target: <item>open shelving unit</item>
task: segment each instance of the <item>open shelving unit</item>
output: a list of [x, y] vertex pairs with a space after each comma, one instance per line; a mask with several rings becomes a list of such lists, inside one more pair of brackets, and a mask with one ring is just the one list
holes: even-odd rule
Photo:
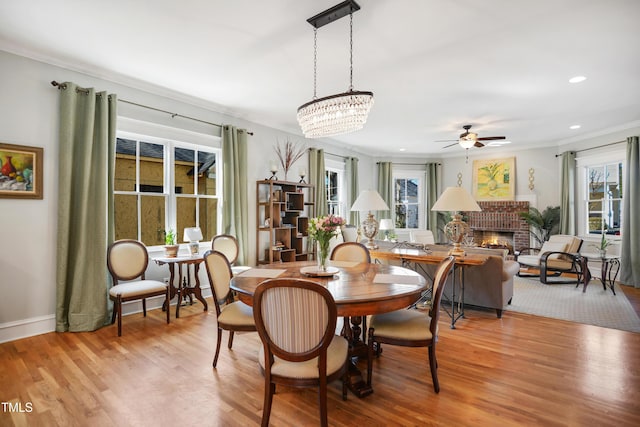
[[315, 186], [311, 184], [272, 180], [261, 180], [256, 182], [257, 211], [256, 244], [257, 264], [267, 264], [281, 262], [290, 262], [310, 259], [313, 254], [313, 247], [308, 253], [308, 231], [309, 219], [315, 215]]

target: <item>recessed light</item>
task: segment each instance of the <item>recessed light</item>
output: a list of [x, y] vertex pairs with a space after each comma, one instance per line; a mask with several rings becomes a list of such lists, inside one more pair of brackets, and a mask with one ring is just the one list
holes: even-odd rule
[[585, 81], [587, 78], [584, 76], [575, 76], [569, 79], [570, 84], [571, 83], [579, 83]]
[[581, 125], [576, 125], [578, 124], [574, 125], [573, 125], [569, 127], [571, 130], [575, 130], [581, 128]]
[[406, 151], [406, 148], [401, 148], [398, 150], [402, 152]]

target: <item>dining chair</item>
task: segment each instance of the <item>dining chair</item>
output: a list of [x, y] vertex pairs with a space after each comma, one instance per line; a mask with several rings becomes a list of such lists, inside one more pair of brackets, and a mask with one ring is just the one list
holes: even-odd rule
[[238, 274], [249, 269], [249, 266], [237, 266], [233, 264], [237, 261], [239, 253], [239, 245], [236, 237], [229, 234], [220, 234], [222, 235], [217, 235], [212, 238], [211, 249], [221, 252], [227, 257], [232, 270], [233, 274]]
[[336, 304], [329, 290], [318, 283], [303, 279], [283, 279], [267, 279], [257, 287], [253, 297], [254, 317], [257, 330], [262, 342], [258, 360], [265, 379], [265, 389], [262, 426], [268, 426], [276, 384], [297, 387], [319, 387], [320, 424], [327, 427], [327, 383], [342, 377], [342, 397], [346, 401], [348, 341], [335, 333], [337, 314]]
[[122, 239], [113, 243], [108, 247], [107, 258], [107, 266], [113, 281], [113, 285], [109, 290], [109, 297], [114, 303], [113, 312], [111, 321], [112, 325], [117, 319], [118, 336], [122, 336], [122, 303], [137, 300], [142, 300], [143, 313], [146, 318], [146, 298], [163, 295], [165, 296], [166, 322], [170, 324], [170, 312], [169, 308], [170, 298], [169, 284], [154, 280], [146, 280], [145, 275], [149, 259], [146, 246], [140, 241], [129, 239]]
[[440, 309], [440, 303], [447, 278], [454, 265], [455, 259], [452, 255], [440, 262], [434, 276], [430, 311], [426, 313], [415, 309], [405, 309], [371, 316], [369, 323], [367, 384], [371, 387], [374, 350], [374, 346], [384, 343], [392, 345], [411, 347], [428, 347], [429, 362], [434, 389], [437, 394], [440, 389], [437, 374], [437, 361], [436, 354], [437, 332]]
[[371, 259], [369, 251], [363, 244], [355, 242], [343, 242], [334, 247], [330, 257], [331, 260], [342, 261], [352, 261], [357, 262], [370, 263]]
[[256, 331], [252, 308], [243, 302], [234, 300], [234, 295], [230, 287], [230, 282], [233, 275], [228, 259], [224, 253], [214, 250], [208, 250], [203, 256], [205, 266], [210, 285], [217, 318], [217, 340], [214, 358], [212, 364], [215, 369], [217, 363], [220, 349], [223, 329], [229, 331], [228, 349], [232, 349], [234, 334], [237, 331]]

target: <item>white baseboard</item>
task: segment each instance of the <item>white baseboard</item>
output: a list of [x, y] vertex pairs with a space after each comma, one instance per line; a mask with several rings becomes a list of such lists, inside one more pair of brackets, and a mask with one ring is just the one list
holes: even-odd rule
[[[56, 323], [55, 314], [48, 315], [0, 324], [0, 343], [12, 341], [37, 335], [53, 332], [55, 331]], [[141, 301], [135, 301], [123, 304], [123, 316], [142, 312], [142, 305]], [[147, 309], [149, 310], [161, 308], [165, 297], [159, 296], [147, 299]], [[211, 290], [209, 286], [202, 288], [202, 294], [204, 298], [212, 297]]]

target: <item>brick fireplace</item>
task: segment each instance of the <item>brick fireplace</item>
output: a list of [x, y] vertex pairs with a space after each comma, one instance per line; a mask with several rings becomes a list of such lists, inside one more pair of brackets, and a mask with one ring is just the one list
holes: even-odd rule
[[519, 212], [528, 212], [529, 208], [529, 201], [479, 201], [478, 203], [482, 210], [481, 212], [468, 212], [468, 219], [467, 223], [473, 232], [474, 242], [480, 246], [484, 241], [487, 247], [508, 247], [511, 251], [525, 248], [530, 246], [530, 239], [529, 226], [524, 219], [519, 216]]

